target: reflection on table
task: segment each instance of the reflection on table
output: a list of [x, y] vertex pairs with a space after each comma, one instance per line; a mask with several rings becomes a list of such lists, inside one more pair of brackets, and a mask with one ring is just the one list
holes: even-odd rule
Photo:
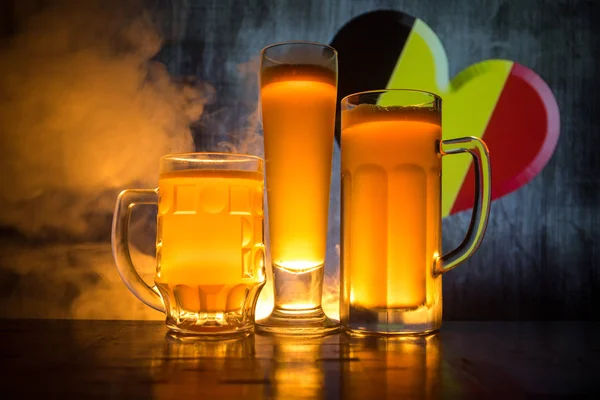
[[437, 334], [423, 337], [381, 338], [370, 337], [357, 339], [353, 338], [344, 343], [341, 347], [342, 358], [348, 358], [342, 369], [342, 398], [387, 398], [393, 395], [405, 395], [417, 398], [434, 398], [440, 394], [441, 378], [441, 343]]
[[0, 320], [0, 381], [4, 398], [25, 398], [42, 395], [53, 398], [124, 398], [289, 399], [484, 398], [510, 398], [533, 394], [547, 397], [553, 394], [589, 395], [597, 392], [598, 350], [600, 346], [600, 323], [454, 322], [445, 324], [440, 334], [421, 337], [389, 338], [354, 338], [342, 333], [313, 339], [255, 335], [224, 341], [181, 342], [169, 336], [163, 323], [134, 321]]

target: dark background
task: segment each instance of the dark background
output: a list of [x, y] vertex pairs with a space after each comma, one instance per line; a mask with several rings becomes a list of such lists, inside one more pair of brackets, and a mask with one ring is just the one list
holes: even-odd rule
[[[599, 74], [600, 40], [600, 2], [588, 1], [521, 0], [472, 1], [464, 0], [432, 1], [314, 1], [190, 1], [188, 8], [173, 2], [173, 17], [187, 22], [181, 41], [163, 50], [161, 55], [174, 73], [196, 73], [210, 81], [220, 94], [213, 108], [239, 109], [239, 85], [236, 74], [228, 74], [227, 65], [248, 61], [264, 46], [273, 42], [298, 39], [329, 42], [344, 23], [361, 13], [377, 9], [393, 9], [405, 12], [424, 20], [439, 36], [448, 54], [451, 77], [467, 66], [484, 59], [499, 58], [513, 60], [536, 71], [550, 86], [559, 104], [561, 123], [561, 134], [555, 154], [541, 174], [525, 187], [493, 203], [487, 234], [478, 253], [463, 265], [444, 276], [444, 316], [448, 319], [598, 319], [600, 314], [595, 306], [600, 301], [600, 283], [598, 243], [600, 236], [600, 165], [595, 142], [600, 130]], [[443, 232], [445, 248], [461, 239], [470, 213], [462, 213], [445, 219]]]
[[[569, 319], [598, 320], [600, 313], [594, 305], [600, 303], [600, 283], [598, 241], [600, 237], [600, 164], [596, 149], [600, 125], [600, 81], [597, 76], [600, 71], [600, 1], [536, 0], [488, 0], [484, 1], [456, 0], [434, 1], [318, 0], [272, 1], [195, 0], [165, 1], [153, 5], [161, 12], [166, 44], [157, 56], [174, 75], [194, 75], [215, 87], [216, 97], [194, 129], [198, 149], [210, 146], [214, 137], [241, 130], [247, 126], [248, 117], [256, 108], [256, 82], [250, 73], [240, 73], [240, 65], [254, 66], [252, 62], [264, 45], [285, 40], [305, 40], [329, 43], [337, 31], [352, 18], [364, 12], [379, 9], [396, 9], [422, 19], [438, 34], [447, 52], [451, 77], [469, 65], [485, 59], [499, 58], [512, 60], [536, 71], [550, 86], [559, 104], [561, 123], [560, 139], [554, 155], [542, 173], [525, 187], [493, 203], [487, 234], [479, 251], [463, 265], [444, 276], [444, 319]], [[468, 212], [449, 217], [443, 222], [444, 247], [452, 247], [462, 238], [470, 216]], [[4, 32], [10, 32], [10, 18], [4, 14]]]

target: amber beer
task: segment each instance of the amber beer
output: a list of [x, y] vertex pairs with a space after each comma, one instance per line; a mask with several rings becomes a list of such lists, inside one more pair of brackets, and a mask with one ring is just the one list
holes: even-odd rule
[[257, 263], [255, 259], [262, 258], [263, 226], [263, 173], [254, 171], [218, 170], [183, 170], [164, 173], [159, 176], [159, 200], [157, 250], [158, 265], [155, 282], [163, 297], [171, 303], [164, 306], [180, 308], [178, 314], [185, 313], [208, 316], [217, 313], [217, 317], [226, 318], [229, 312], [234, 319], [244, 305], [247, 294], [264, 282], [261, 271], [254, 271], [255, 266], [262, 265], [262, 259]]
[[[442, 140], [442, 99], [433, 93], [407, 89], [370, 90], [346, 96], [341, 103], [342, 213], [340, 321], [350, 334], [365, 335], [393, 335], [430, 333], [440, 328], [442, 320], [442, 293], [441, 276], [469, 258], [478, 248], [486, 228], [491, 195], [489, 153], [484, 141], [474, 137], [458, 137]], [[441, 255], [441, 189], [442, 157], [465, 153], [472, 157], [476, 180], [473, 213], [467, 235], [457, 248]]]
[[[264, 159], [250, 155], [207, 152], [170, 154], [160, 158], [159, 188], [125, 189], [119, 195], [116, 202], [111, 233], [111, 246], [119, 275], [133, 294], [148, 306], [165, 314], [169, 334], [184, 340], [200, 337], [219, 339], [248, 335], [254, 328], [254, 313], [257, 300], [265, 281], [265, 251], [263, 229], [263, 183]], [[131, 212], [136, 206], [158, 205], [156, 248], [156, 272], [153, 286], [148, 285], [138, 273], [132, 259], [129, 244]]]
[[334, 72], [323, 67], [308, 65], [284, 65], [271, 67], [263, 71], [261, 79], [261, 92], [267, 180], [267, 193], [269, 208], [269, 224], [271, 244], [271, 256], [274, 267], [295, 272], [306, 272], [323, 266], [325, 257], [331, 168], [336, 102], [336, 77]]
[[256, 329], [265, 332], [297, 335], [320, 335], [338, 330], [340, 322], [329, 319], [322, 310], [322, 289], [326, 248], [330, 181], [334, 136], [337, 92], [337, 52], [325, 44], [305, 42], [281, 42], [266, 47], [261, 51], [260, 90], [266, 166], [266, 181], [271, 260], [273, 276], [274, 306], [270, 315], [256, 322]]
[[406, 309], [415, 310], [433, 304], [441, 282], [441, 277], [432, 277], [433, 258], [440, 254], [440, 185], [441, 161], [434, 146], [441, 140], [441, 128], [438, 120], [429, 116], [427, 111], [362, 104], [352, 109], [343, 111], [342, 142], [343, 230], [345, 246], [343, 255], [344, 271], [348, 278], [351, 309]]

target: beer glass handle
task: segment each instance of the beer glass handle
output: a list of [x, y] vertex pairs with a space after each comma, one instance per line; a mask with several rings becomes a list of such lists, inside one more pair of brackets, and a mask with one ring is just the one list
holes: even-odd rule
[[489, 156], [489, 152], [485, 142], [475, 137], [465, 137], [449, 140], [441, 141], [440, 151], [442, 156], [464, 153], [469, 153], [473, 157], [475, 176], [475, 198], [472, 215], [468, 230], [466, 236], [458, 247], [445, 255], [439, 257], [435, 260], [434, 269], [434, 274], [441, 274], [454, 268], [472, 255], [478, 248], [482, 240], [487, 224], [489, 214], [491, 199], [491, 172]]
[[128, 189], [121, 192], [118, 197], [113, 217], [111, 239], [113, 256], [117, 266], [118, 271], [123, 281], [134, 295], [140, 300], [147, 305], [158, 311], [165, 312], [165, 310], [162, 299], [157, 289], [146, 284], [134, 267], [130, 252], [128, 240], [129, 225], [132, 208], [139, 204], [158, 204], [158, 191], [155, 189]]

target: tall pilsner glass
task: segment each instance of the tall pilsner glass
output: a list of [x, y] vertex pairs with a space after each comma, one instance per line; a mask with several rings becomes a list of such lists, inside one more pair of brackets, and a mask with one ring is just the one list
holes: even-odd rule
[[274, 285], [274, 308], [271, 316], [257, 322], [256, 329], [265, 332], [289, 334], [320, 335], [338, 330], [340, 322], [327, 318], [321, 306], [326, 247], [329, 195], [337, 94], [337, 52], [332, 48], [323, 44], [304, 42], [286, 42], [269, 46], [261, 51], [260, 92], [265, 147], [267, 200]]

